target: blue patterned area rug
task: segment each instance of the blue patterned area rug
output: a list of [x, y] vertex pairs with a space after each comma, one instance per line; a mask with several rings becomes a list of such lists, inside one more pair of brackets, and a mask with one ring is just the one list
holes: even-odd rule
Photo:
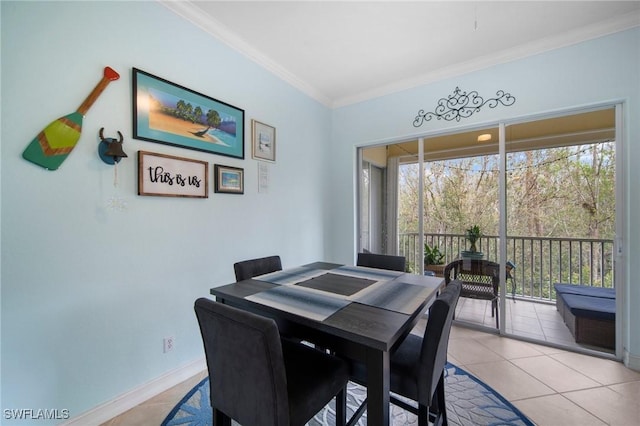
[[[519, 425], [530, 426], [534, 425], [526, 416], [499, 394], [480, 380], [464, 370], [448, 362], [446, 369], [445, 386], [448, 420], [450, 425]], [[198, 384], [180, 401], [163, 422], [162, 426], [186, 425], [191, 426], [208, 426], [212, 424], [212, 412], [209, 401], [209, 383], [207, 377]], [[347, 400], [349, 417], [366, 397], [366, 389], [353, 383], [349, 383]], [[391, 405], [392, 424], [396, 426], [411, 425], [417, 425], [417, 417], [398, 407]], [[307, 425], [311, 426], [335, 425], [334, 402], [331, 402], [325, 409], [316, 415]], [[357, 424], [361, 426], [366, 425], [366, 412]]]

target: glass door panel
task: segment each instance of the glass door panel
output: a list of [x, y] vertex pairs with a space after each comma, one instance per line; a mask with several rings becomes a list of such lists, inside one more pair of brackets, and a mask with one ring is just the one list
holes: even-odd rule
[[579, 346], [561, 314], [556, 309], [555, 283], [581, 284], [598, 287], [614, 287], [615, 195], [615, 108], [598, 110], [513, 125], [506, 128], [506, 188], [507, 256], [514, 266], [512, 271], [513, 285], [506, 288], [512, 300], [509, 304], [511, 314], [505, 331], [519, 336], [570, 346]]
[[[500, 183], [498, 145], [498, 128], [491, 127], [425, 140], [424, 186], [423, 190], [424, 206], [422, 217], [424, 221], [425, 253], [442, 253], [444, 265], [460, 259], [464, 262], [500, 262], [499, 241], [499, 193]], [[473, 289], [466, 287], [456, 309], [456, 321], [496, 329], [496, 318], [498, 314], [497, 297], [498, 288], [479, 286]], [[442, 268], [436, 265], [426, 265], [424, 269], [433, 271], [437, 275], [442, 274]], [[484, 279], [476, 276], [480, 282]], [[469, 277], [470, 281], [476, 278]]]

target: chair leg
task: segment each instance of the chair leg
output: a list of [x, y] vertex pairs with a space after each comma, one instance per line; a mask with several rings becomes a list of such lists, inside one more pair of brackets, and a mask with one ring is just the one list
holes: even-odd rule
[[418, 404], [418, 426], [428, 426], [429, 424], [429, 408], [421, 404]]
[[231, 423], [231, 418], [229, 417], [221, 411], [215, 408], [213, 408], [213, 424], [217, 426], [231, 426], [232, 422]]
[[447, 426], [448, 424], [446, 407], [445, 396], [445, 381], [444, 370], [440, 377], [434, 393], [429, 411], [433, 414], [435, 418], [433, 421], [434, 425], [442, 425]]
[[[499, 322], [498, 305], [498, 301], [497, 299], [492, 302], [492, 303], [495, 307], [496, 326], [497, 329], [499, 329]], [[493, 307], [492, 310], [493, 312]]]
[[346, 420], [347, 412], [346, 408], [347, 390], [345, 386], [336, 396], [336, 400], [335, 404], [336, 412], [336, 426], [346, 426]]

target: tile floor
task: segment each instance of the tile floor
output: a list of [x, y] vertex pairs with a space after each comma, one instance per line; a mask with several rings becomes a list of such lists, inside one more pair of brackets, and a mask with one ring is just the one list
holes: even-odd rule
[[631, 426], [640, 424], [640, 400], [637, 396], [640, 391], [640, 373], [627, 369], [621, 362], [521, 341], [457, 326], [452, 331], [449, 347], [449, 360], [472, 373], [499, 392], [527, 415], [537, 425], [627, 425]]
[[[572, 425], [609, 425], [632, 426], [640, 425], [640, 373], [626, 368], [619, 362], [509, 338], [454, 324], [450, 338], [449, 349], [449, 361], [467, 370], [495, 389], [522, 411], [537, 425], [567, 426]], [[159, 425], [173, 407], [206, 373], [202, 373], [105, 423], [104, 426]], [[424, 321], [420, 322], [414, 332], [421, 334], [424, 329]]]
[[[606, 355], [613, 356], [614, 351], [590, 346], [577, 344], [556, 308], [554, 304], [536, 302], [518, 299], [514, 302], [511, 298], [507, 298], [505, 305], [506, 317], [506, 332], [522, 338], [538, 341], [586, 352], [591, 351], [601, 352]], [[491, 316], [491, 306], [490, 302], [483, 300], [460, 298], [456, 310], [456, 320], [475, 325], [479, 325], [493, 329], [497, 328], [495, 318]]]

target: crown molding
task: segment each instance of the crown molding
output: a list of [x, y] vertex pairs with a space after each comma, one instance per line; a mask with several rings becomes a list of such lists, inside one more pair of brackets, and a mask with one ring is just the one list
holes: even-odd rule
[[274, 74], [278, 77], [327, 107], [331, 107], [332, 102], [329, 98], [309, 84], [296, 76], [251, 46], [227, 27], [201, 10], [198, 6], [187, 0], [183, 1], [179, 0], [156, 0], [161, 4], [178, 15], [189, 21], [225, 44]]
[[501, 64], [521, 59], [549, 51], [565, 47], [630, 29], [640, 26], [640, 11], [639, 11], [567, 32], [558, 36], [549, 37], [529, 43], [464, 62], [441, 68], [419, 76], [403, 80], [352, 96], [334, 100], [331, 107], [338, 108], [384, 96], [454, 77], [467, 74]]
[[158, 0], [161, 4], [248, 58], [307, 95], [329, 108], [338, 108], [403, 91], [438, 81], [466, 74], [488, 68], [492, 66], [513, 61], [534, 55], [583, 42], [640, 26], [640, 11], [627, 14], [567, 32], [563, 34], [546, 38], [464, 62], [441, 68], [425, 74], [378, 87], [372, 90], [365, 91], [353, 96], [331, 99], [308, 83], [287, 70], [254, 48], [227, 27], [202, 11], [199, 7], [190, 1]]

